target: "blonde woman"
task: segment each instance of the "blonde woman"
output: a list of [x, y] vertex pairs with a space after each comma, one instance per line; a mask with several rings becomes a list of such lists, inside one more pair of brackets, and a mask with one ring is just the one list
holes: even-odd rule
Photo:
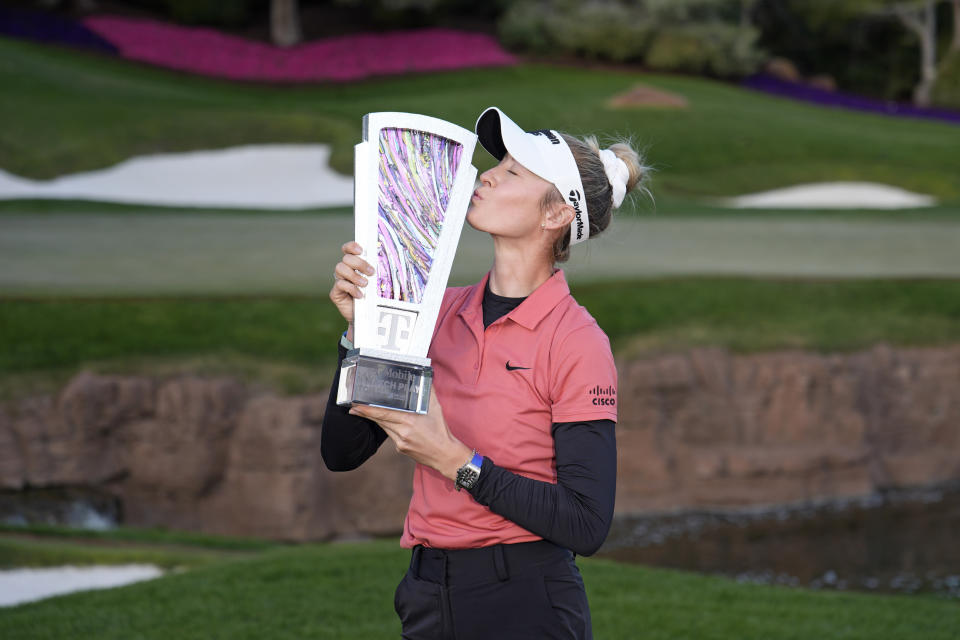
[[[401, 620], [403, 639], [592, 638], [590, 611], [574, 554], [591, 555], [601, 546], [610, 528], [614, 507], [616, 468], [617, 373], [607, 337], [589, 313], [572, 298], [563, 271], [554, 265], [568, 259], [572, 246], [600, 234], [609, 224], [613, 212], [648, 173], [639, 155], [624, 142], [601, 151], [592, 137], [583, 141], [554, 130], [524, 131], [496, 107], [485, 109], [475, 125], [480, 144], [500, 162], [481, 176], [466, 217], [469, 225], [492, 235], [494, 252], [492, 268], [476, 285], [446, 289], [429, 352], [435, 376], [428, 414], [420, 415], [368, 406], [337, 407], [332, 390], [322, 429], [322, 457], [330, 470], [353, 470], [371, 456], [386, 439], [418, 463], [400, 545], [412, 549], [410, 568], [395, 593], [395, 608]], [[353, 342], [353, 299], [362, 296], [372, 270], [355, 242], [345, 243], [330, 296], [348, 324], [339, 349], [341, 361]]]

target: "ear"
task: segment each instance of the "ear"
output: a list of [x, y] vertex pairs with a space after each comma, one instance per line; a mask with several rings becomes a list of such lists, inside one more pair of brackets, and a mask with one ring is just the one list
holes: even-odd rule
[[575, 211], [571, 205], [564, 203], [562, 204], [557, 204], [553, 206], [545, 212], [543, 221], [544, 229], [557, 229], [569, 227], [575, 216]]

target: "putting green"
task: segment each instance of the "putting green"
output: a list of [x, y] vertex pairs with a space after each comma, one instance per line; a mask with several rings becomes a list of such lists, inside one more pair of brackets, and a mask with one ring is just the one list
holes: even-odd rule
[[[293, 293], [315, 294], [328, 292], [342, 243], [352, 238], [353, 223], [351, 215], [270, 214], [266, 215], [180, 213], [178, 214], [6, 214], [0, 218], [0, 295], [135, 295]], [[772, 217], [675, 217], [671, 218], [627, 217], [616, 219], [607, 233], [576, 249], [565, 269], [571, 282], [667, 275], [707, 275], [854, 277], [960, 277], [960, 222], [952, 220], [859, 220], [779, 215]], [[454, 285], [475, 282], [492, 264], [492, 244], [488, 236], [465, 225], [450, 281]]]

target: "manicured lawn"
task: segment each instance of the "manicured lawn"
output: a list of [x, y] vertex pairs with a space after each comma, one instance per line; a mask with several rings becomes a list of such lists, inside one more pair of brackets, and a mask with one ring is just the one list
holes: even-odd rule
[[[6, 345], [0, 352], [0, 374], [9, 377], [50, 372], [66, 375], [84, 365], [104, 371], [155, 371], [186, 362], [195, 370], [266, 377], [292, 393], [315, 390], [329, 384], [336, 340], [345, 327], [327, 297], [267, 297], [4, 300], [0, 305], [0, 330]], [[598, 284], [573, 285], [573, 293], [606, 331], [618, 356], [633, 356], [648, 350], [712, 344], [743, 352], [782, 348], [799, 348], [826, 351], [861, 349], [882, 340], [893, 345], [933, 345], [960, 341], [960, 280], [838, 280], [705, 278], [661, 278]]]
[[[405, 569], [410, 556], [392, 540], [365, 543], [300, 545], [274, 548], [241, 556], [223, 556], [212, 562], [193, 564], [191, 569], [119, 588], [71, 594], [0, 611], [0, 625], [6, 637], [22, 639], [73, 638], [79, 639], [224, 638], [329, 638], [370, 639], [399, 637], [399, 625], [391, 604], [394, 589]], [[579, 558], [591, 603], [595, 637], [625, 640], [695, 638], [699, 640], [837, 639], [948, 640], [960, 635], [960, 613], [957, 603], [934, 597], [869, 595], [849, 592], [821, 592], [795, 588], [741, 584], [729, 579], [678, 571], [618, 564], [608, 560]], [[0, 550], [7, 544], [0, 537]]]
[[[132, 155], [266, 142], [332, 142], [334, 167], [347, 174], [352, 170], [352, 147], [359, 139], [362, 114], [385, 110], [427, 113], [471, 128], [482, 108], [496, 104], [529, 129], [548, 125], [575, 133], [632, 134], [658, 171], [652, 186], [655, 193], [689, 196], [730, 195], [812, 181], [858, 179], [888, 183], [935, 195], [951, 205], [960, 204], [960, 155], [960, 126], [857, 113], [792, 102], [701, 78], [527, 64], [509, 68], [411, 75], [345, 85], [276, 87], [224, 82], [163, 71], [97, 55], [0, 38], [0, 121], [0, 168], [36, 179], [111, 165]], [[640, 82], [682, 94], [690, 101], [687, 109], [609, 109], [606, 100]], [[474, 162], [483, 170], [492, 161], [479, 152]]]
[[167, 569], [200, 566], [219, 561], [226, 553], [198, 548], [170, 549], [133, 548], [122, 546], [105, 546], [65, 541], [53, 541], [40, 543], [14, 536], [0, 536], [0, 569], [27, 567], [87, 566], [109, 564], [152, 564]]
[[[951, 221], [960, 219], [960, 204], [946, 204], [910, 209], [754, 209], [750, 208], [736, 209], [702, 202], [687, 196], [658, 193], [653, 201], [645, 194], [634, 194], [615, 215], [654, 219], [682, 217], [713, 217], [769, 220], [779, 218], [796, 218], [862, 221]], [[84, 215], [121, 214], [143, 215], [180, 214], [273, 216], [280, 215], [299, 215], [303, 217], [353, 215], [353, 206], [297, 210], [273, 211], [261, 209], [207, 208], [185, 207], [53, 199], [13, 199], [0, 201], [0, 224], [3, 216], [32, 215], [48, 214], [53, 215], [71, 214]]]
[[106, 543], [121, 543], [188, 547], [196, 549], [209, 549], [229, 551], [259, 551], [274, 547], [280, 544], [266, 539], [203, 534], [191, 531], [156, 528], [143, 528], [121, 527], [103, 530], [89, 529], [80, 530], [64, 526], [40, 524], [20, 525], [0, 524], [0, 537], [4, 534], [15, 534], [21, 536], [30, 536], [48, 542], [78, 538], [78, 531], [82, 532], [82, 539], [86, 541], [97, 540]]

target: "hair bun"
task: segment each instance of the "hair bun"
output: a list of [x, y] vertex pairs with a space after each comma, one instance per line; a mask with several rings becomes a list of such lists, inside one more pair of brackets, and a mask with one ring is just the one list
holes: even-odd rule
[[607, 178], [611, 185], [612, 189], [612, 205], [614, 209], [620, 207], [627, 192], [627, 187], [630, 176], [630, 172], [628, 167], [624, 161], [620, 158], [610, 149], [605, 149], [599, 152], [599, 156], [603, 164]]
[[645, 166], [643, 157], [635, 150], [630, 142], [625, 140], [609, 146], [609, 151], [616, 155], [624, 164], [628, 171], [629, 176], [626, 182], [626, 192], [629, 193], [642, 182], [647, 175], [650, 167]]

